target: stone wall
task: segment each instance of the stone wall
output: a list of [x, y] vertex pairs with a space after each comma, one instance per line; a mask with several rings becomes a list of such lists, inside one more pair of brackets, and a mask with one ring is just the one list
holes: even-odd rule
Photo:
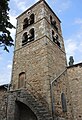
[[[56, 120], [82, 120], [82, 89], [82, 63], [76, 65], [70, 66], [66, 69], [67, 65], [66, 60], [66, 56], [64, 47], [64, 43], [60, 24], [61, 22], [54, 12], [51, 9], [44, 0], [41, 0], [38, 2], [23, 13], [17, 18], [16, 40], [15, 45], [14, 57], [13, 61], [12, 76], [10, 92], [8, 94], [8, 98], [7, 96], [7, 92], [5, 88], [6, 87], [0, 87], [0, 120], [10, 120], [27, 119], [27, 117], [32, 119], [45, 120], [52, 120], [52, 112], [55, 119]], [[29, 41], [26, 45], [22, 46], [22, 39], [23, 35], [25, 32], [29, 33], [30, 28], [34, 28], [34, 41], [30, 42]], [[27, 29], [23, 29], [23, 23], [25, 18], [30, 16], [33, 12], [34, 16], [34, 23], [26, 28]], [[52, 36], [52, 31], [58, 35], [58, 39], [60, 43], [60, 48], [53, 39]], [[50, 16], [52, 16], [52, 20], [55, 20], [56, 24], [56, 27], [52, 26], [50, 20]], [[51, 84], [53, 80], [55, 80], [52, 85]], [[62, 92], [64, 96], [62, 97]], [[57, 26], [58, 30], [56, 28]], [[8, 104], [7, 102], [8, 99]]]
[[[64, 44], [62, 36], [61, 26], [60, 23], [61, 23], [57, 16], [56, 15], [46, 3], [42, 0], [42, 1], [33, 6], [28, 9], [17, 18], [17, 22], [16, 37], [15, 50], [16, 50], [22, 47], [22, 37], [25, 32], [27, 32], [28, 33], [31, 28], [34, 28], [35, 34], [35, 40], [39, 39], [45, 35], [51, 39], [52, 41], [52, 30], [56, 33], [58, 34], [60, 43], [61, 44], [61, 48], [64, 52], [65, 48], [64, 50]], [[25, 29], [23, 30], [24, 19], [27, 18], [29, 19], [29, 16], [33, 13], [35, 17], [34, 18], [34, 24], [33, 24], [29, 26]], [[51, 26], [50, 16], [52, 16], [52, 20], [55, 20], [56, 21], [56, 25], [58, 29], [58, 32], [53, 26], [52, 24]]]
[[[39, 39], [40, 38], [45, 35], [45, 29], [44, 14], [44, 9], [43, 2], [39, 2], [41, 3], [35, 5], [28, 9], [21, 15], [17, 18], [17, 25], [16, 34], [16, 38], [15, 42], [16, 40], [15, 46], [15, 50], [16, 50], [22, 47], [22, 37], [25, 32], [27, 32], [28, 33], [31, 28], [34, 28], [35, 34], [35, 40]], [[29, 16], [33, 13], [35, 17], [34, 18], [34, 24], [33, 24], [29, 26], [25, 29], [23, 31], [23, 23], [25, 22], [23, 22], [25, 18], [28, 18], [29, 20]]]
[[[66, 70], [63, 72], [64, 73], [59, 76], [61, 77], [57, 77], [59, 78], [55, 80], [53, 85], [53, 89], [54, 103], [54, 108], [55, 114], [57, 117], [64, 118], [66, 120], [73, 120], [72, 113], [71, 99], [69, 87], [68, 78], [67, 74], [67, 70]], [[62, 100], [62, 94], [64, 94], [64, 98], [66, 99]], [[63, 109], [62, 102], [64, 102], [64, 106], [65, 105]], [[66, 106], [65, 104], [66, 101]]]
[[[52, 120], [52, 117], [50, 112], [48, 108], [44, 107], [46, 106], [44, 105], [31, 93], [30, 92], [32, 91], [27, 90], [29, 91], [23, 89], [19, 90], [11, 91], [10, 92], [8, 96], [8, 100], [7, 115], [7, 120], [18, 120], [20, 118], [21, 120], [23, 117], [23, 120], [27, 120], [28, 117], [28, 120], [31, 120], [29, 119], [34, 120]], [[22, 108], [22, 109], [19, 108], [23, 107]], [[22, 111], [23, 109], [24, 111]], [[25, 113], [23, 112], [25, 111]], [[20, 117], [21, 115], [21, 118]]]
[[[26, 89], [31, 90], [31, 93], [36, 96], [41, 103], [45, 103], [46, 104], [44, 105], [48, 107], [50, 111], [52, 111], [51, 98], [51, 87], [50, 85], [53, 80], [54, 79], [64, 70], [66, 69], [66, 56], [65, 52], [63, 39], [61, 29], [60, 20], [47, 4], [44, 0], [42, 0], [38, 2], [38, 3], [27, 10], [17, 18], [17, 26], [16, 39], [14, 56], [12, 74], [12, 79], [11, 83], [12, 85], [11, 90], [15, 90], [23, 88]], [[29, 41], [26, 45], [22, 46], [22, 37], [25, 32], [29, 33], [29, 30], [34, 27], [35, 35], [34, 41], [30, 42]], [[58, 102], [57, 101], [59, 100], [61, 104], [61, 100], [60, 95], [62, 92], [63, 87], [65, 87], [65, 90], [64, 90], [68, 101], [69, 97], [67, 97], [68, 94], [67, 94], [69, 90], [66, 91], [68, 88], [67, 84], [68, 85], [66, 81], [64, 81], [66, 78], [67, 77], [63, 75], [61, 79], [60, 77], [61, 82], [61, 86], [59, 82], [58, 84], [60, 85], [59, 97], [58, 97], [55, 102], [55, 106], [56, 106]], [[30, 16], [33, 13], [35, 17], [34, 22], [34, 24], [28, 26], [27, 28], [23, 30], [23, 22], [25, 18]], [[61, 117], [66, 118], [66, 116], [67, 116], [69, 120], [72, 118], [67, 115], [68, 114], [70, 114], [70, 108], [69, 103], [71, 102], [68, 102], [67, 104], [68, 110], [69, 111], [65, 114], [59, 111], [63, 111], [61, 110], [63, 109], [59, 110], [60, 104], [57, 108], [56, 112], [55, 113], [59, 115]], [[52, 31], [54, 31], [54, 35], [56, 34], [58, 35], [58, 39], [61, 47], [58, 46], [54, 40], [53, 42]], [[18, 76], [23, 73], [24, 73], [22, 76], [24, 76], [24, 79], [21, 78], [22, 79], [21, 84], [23, 86], [19, 87], [20, 77]], [[54, 21], [56, 22], [56, 26], [52, 25], [51, 23], [50, 16], [52, 16], [52, 21]], [[55, 87], [56, 89], [55, 91], [57, 92], [57, 87]], [[57, 96], [55, 92], [54, 93], [55, 95], [53, 96]], [[55, 28], [56, 27], [58, 28], [58, 30]]]
[[7, 110], [7, 93], [6, 88], [5, 88], [2, 86], [0, 86], [0, 120], [6, 120]]
[[12, 74], [12, 89], [18, 89], [19, 78], [19, 74], [22, 72], [25, 72], [26, 76], [25, 80], [24, 81], [24, 88], [26, 87], [27, 89], [28, 84], [29, 84], [31, 88], [38, 92], [49, 104], [50, 109], [51, 109], [51, 105], [50, 90], [50, 82], [64, 70], [66, 66], [65, 63], [66, 65], [65, 53], [57, 46], [50, 40], [46, 37], [45, 37], [35, 41], [31, 42], [30, 44], [26, 46], [19, 50], [15, 51], [14, 58], [14, 64]]
[[18, 89], [18, 85], [19, 75], [21, 72], [25, 72], [26, 76], [25, 80], [24, 81], [24, 85], [25, 83], [24, 89], [25, 87], [27, 88], [29, 83], [31, 88], [35, 90], [35, 92], [37, 91], [42, 97], [48, 101], [50, 98], [50, 94], [49, 90], [50, 90], [49, 82], [48, 77], [49, 79], [48, 72], [48, 68], [47, 53], [46, 40], [45, 38], [40, 40], [34, 41], [28, 45], [19, 50], [15, 52], [14, 59], [13, 73], [12, 80], [12, 88], [15, 89], [13, 90]]
[[[61, 30], [60, 21], [58, 18], [49, 7], [44, 0], [40, 1], [38, 3], [27, 10], [17, 18], [17, 25], [16, 40], [14, 57], [12, 75], [12, 89], [18, 89], [19, 79], [19, 74], [23, 72], [24, 72], [26, 76], [25, 78], [23, 87], [25, 88], [29, 84], [30, 84], [32, 88], [36, 91], [49, 103], [49, 107], [51, 108], [50, 101], [51, 101], [50, 94], [50, 83], [66, 66], [66, 58], [64, 50], [64, 46], [62, 36]], [[28, 32], [31, 28], [34, 28], [35, 32], [35, 38], [33, 42], [28, 43], [24, 46], [22, 46], [22, 37], [24, 33], [24, 32]], [[33, 12], [35, 16], [34, 23], [23, 30], [23, 22], [25, 18], [30, 16]], [[59, 46], [53, 42], [52, 37], [52, 29], [56, 32], [58, 33], [60, 41], [61, 41], [61, 48], [57, 47]], [[58, 27], [58, 32], [51, 26], [50, 19], [50, 15], [52, 15], [53, 19], [55, 19], [57, 23]]]
[[70, 88], [71, 100], [73, 102], [71, 102], [73, 109], [73, 119], [76, 120], [82, 120], [82, 63], [81, 63], [68, 67], [68, 72], [69, 84]]

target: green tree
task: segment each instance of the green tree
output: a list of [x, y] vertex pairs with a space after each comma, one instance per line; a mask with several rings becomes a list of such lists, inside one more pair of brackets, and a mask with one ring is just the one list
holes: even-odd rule
[[10, 21], [9, 16], [9, 8], [8, 3], [9, 5], [9, 0], [0, 0], [0, 47], [3, 47], [5, 51], [6, 50], [8, 52], [9, 52], [8, 48], [10, 45], [10, 47], [14, 45], [13, 40], [11, 36], [11, 34], [9, 30], [9, 29], [16, 28], [10, 23], [9, 19]]
[[73, 56], [70, 56], [69, 59], [69, 66], [72, 66], [74, 62]]

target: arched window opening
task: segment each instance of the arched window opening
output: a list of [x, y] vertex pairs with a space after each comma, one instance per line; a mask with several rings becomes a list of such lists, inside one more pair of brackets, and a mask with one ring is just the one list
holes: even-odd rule
[[23, 24], [23, 29], [27, 28], [28, 26], [34, 23], [35, 16], [33, 15], [35, 14], [31, 14], [29, 19], [27, 18], [24, 19]]
[[56, 24], [56, 21], [54, 20], [53, 19], [52, 24], [55, 28]]
[[27, 44], [28, 40], [28, 36], [26, 31], [23, 35], [22, 42], [22, 46], [26, 44]]
[[52, 16], [50, 16], [50, 22], [51, 24], [56, 30], [58, 33], [58, 27], [57, 29], [56, 21], [52, 19]]
[[31, 14], [30, 17], [30, 25], [34, 23], [34, 14]]
[[28, 40], [29, 42], [34, 40], [34, 28], [33, 28], [29, 31]]
[[25, 72], [21, 72], [19, 75], [19, 76], [18, 88], [20, 88], [24, 87], [25, 79]]
[[54, 37], [54, 31], [52, 29], [52, 34]]
[[34, 28], [32, 28], [29, 32], [28, 36], [26, 31], [23, 35], [22, 42], [22, 46], [23, 46], [29, 42], [30, 42], [34, 40]]
[[28, 18], [25, 18], [24, 21], [23, 25], [23, 29], [27, 28], [28, 26]]
[[53, 42], [54, 42], [60, 47], [61, 47], [60, 43], [58, 39], [59, 39], [58, 34], [55, 33], [55, 35], [53, 30], [52, 29], [52, 36]]
[[65, 94], [63, 93], [61, 94], [61, 98], [62, 108], [63, 112], [67, 112], [67, 107]]
[[50, 22], [52, 25], [52, 16], [50, 14]]
[[55, 43], [54, 33], [53, 29], [52, 31], [52, 38]]
[[60, 43], [58, 39], [59, 39], [58, 35], [56, 33], [55, 38], [55, 42], [58, 46], [58, 47], [62, 48], [61, 47]]

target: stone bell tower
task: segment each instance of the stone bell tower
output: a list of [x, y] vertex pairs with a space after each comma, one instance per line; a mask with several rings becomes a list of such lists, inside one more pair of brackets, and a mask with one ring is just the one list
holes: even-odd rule
[[[24, 12], [19, 16], [17, 18], [17, 22], [16, 37], [14, 55], [12, 73], [11, 87], [10, 90], [8, 106], [8, 117], [7, 115], [8, 120], [11, 120], [11, 116], [12, 116], [12, 120], [27, 120], [26, 118], [34, 120], [51, 120], [55, 118], [53, 116], [61, 117], [65, 118], [67, 113], [63, 113], [62, 108], [60, 95], [63, 91], [67, 97], [66, 87], [67, 83], [65, 82], [66, 76], [66, 58], [62, 33], [60, 24], [61, 22], [59, 19], [49, 6], [45, 1], [46, 0], [40, 0], [35, 4]], [[59, 76], [61, 78], [61, 82], [56, 85], [56, 83], [53, 87], [53, 80]], [[13, 108], [12, 112], [9, 112], [11, 108]], [[55, 93], [52, 88], [52, 86], [55, 90]], [[55, 102], [54, 104], [54, 100], [55, 98]], [[68, 106], [68, 110], [69, 112], [69, 108]], [[57, 84], [57, 79], [56, 82]], [[58, 96], [57, 94], [58, 91]], [[55, 107], [55, 112], [54, 110]]]

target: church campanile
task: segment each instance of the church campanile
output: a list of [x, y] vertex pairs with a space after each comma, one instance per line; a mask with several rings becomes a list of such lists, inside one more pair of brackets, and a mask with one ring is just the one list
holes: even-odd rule
[[61, 23], [59, 19], [49, 6], [45, 1], [46, 0], [40, 0], [35, 4], [28, 9], [19, 16], [17, 17], [17, 21], [16, 36], [14, 54], [13, 63], [12, 74], [11, 85], [8, 97], [8, 105], [7, 116], [7, 120], [59, 120], [71, 120], [70, 110], [71, 110], [70, 102], [69, 89], [67, 78], [66, 63], [66, 56], [65, 52], [63, 39], [62, 34], [60, 22]]

